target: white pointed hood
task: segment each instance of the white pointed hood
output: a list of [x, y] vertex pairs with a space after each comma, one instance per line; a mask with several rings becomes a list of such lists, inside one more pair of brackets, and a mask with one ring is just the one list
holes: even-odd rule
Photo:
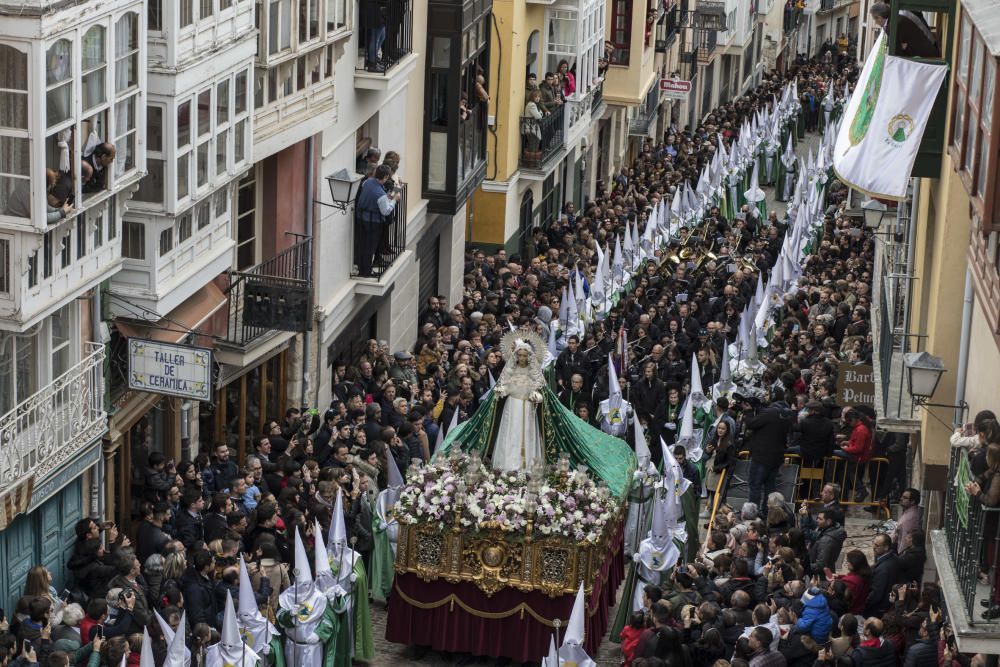
[[255, 597], [246, 563], [242, 554], [239, 555], [239, 618], [259, 616], [260, 612]]
[[242, 646], [242, 641], [240, 635], [234, 606], [231, 593], [227, 590], [223, 615], [223, 619], [221, 635], [221, 643], [228, 648], [236, 648]]
[[694, 437], [694, 421], [693, 417], [694, 403], [690, 395], [685, 401], [682, 411], [682, 420], [678, 440], [679, 444], [683, 444], [686, 448], [690, 449], [689, 443]]
[[622, 395], [622, 392], [614, 363], [612, 353], [609, 353], [608, 358], [608, 372], [609, 394], [609, 399], [621, 399]]
[[231, 595], [227, 592], [226, 604], [224, 611], [222, 631], [220, 642], [207, 648], [205, 655], [205, 667], [256, 667], [260, 662], [260, 658], [253, 648], [245, 643], [239, 629]]
[[700, 368], [696, 352], [692, 352], [692, 358], [690, 376], [690, 395], [696, 402], [704, 400], [705, 397], [703, 389]]
[[555, 636], [554, 632], [550, 639], [550, 647], [547, 656], [542, 661], [542, 667], [560, 667], [559, 657], [555, 643]]
[[[318, 589], [324, 592], [331, 589], [336, 583], [334, 574], [331, 568], [329, 556], [322, 535], [322, 529], [319, 521], [314, 519], [314, 563], [313, 567], [315, 575], [315, 582]], [[338, 488], [338, 495], [337, 504], [340, 505], [340, 514], [342, 522], [342, 502], [340, 492]], [[336, 506], [333, 514], [337, 514], [338, 509]]]
[[314, 584], [306, 551], [297, 526], [294, 528], [294, 548], [293, 579], [301, 591], [307, 591], [311, 593]]
[[166, 658], [163, 663], [163, 667], [188, 667], [190, 664], [190, 652], [187, 648], [185, 642], [186, 616], [186, 611], [183, 610], [178, 632], [173, 633], [168, 643]]
[[[140, 656], [139, 667], [155, 667], [155, 663], [152, 650], [151, 640], [148, 632], [148, 628], [144, 626], [143, 629], [143, 635], [142, 646], [140, 652]], [[124, 657], [127, 658], [128, 655], [127, 651]]]
[[585, 638], [585, 621], [586, 617], [585, 596], [583, 582], [581, 582], [575, 598], [571, 614], [566, 626], [566, 630], [563, 640], [563, 645], [572, 644], [583, 645]]
[[749, 188], [744, 194], [747, 201], [754, 204], [765, 200], [766, 196], [762, 189], [759, 186], [759, 162], [754, 161]]
[[244, 639], [253, 650], [259, 654], [277, 633], [276, 628], [260, 613], [252, 586], [247, 568], [242, 555], [240, 555], [239, 592], [237, 619], [242, 629]]
[[636, 416], [633, 420], [635, 447], [635, 452], [637, 459], [637, 471], [644, 471], [649, 472], [651, 468], [654, 473], [656, 468], [652, 466], [651, 459], [651, 453], [639, 419]]
[[[349, 540], [344, 521], [343, 491], [338, 488], [338, 494], [333, 513], [328, 539], [328, 550], [327, 554], [337, 565], [335, 575], [332, 569], [328, 568], [331, 577], [335, 578], [340, 585], [346, 589], [348, 585], [348, 578], [353, 569], [354, 563], [361, 556], [349, 546]], [[320, 548], [321, 540], [317, 540], [317, 548]], [[317, 583], [319, 583], [319, 572], [317, 571]], [[326, 546], [323, 551], [327, 551]]]

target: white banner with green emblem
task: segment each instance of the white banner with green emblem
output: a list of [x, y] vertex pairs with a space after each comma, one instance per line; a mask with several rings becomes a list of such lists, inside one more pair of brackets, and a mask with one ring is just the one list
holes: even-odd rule
[[908, 180], [935, 100], [947, 70], [946, 66], [923, 63], [888, 55], [885, 36], [883, 32], [868, 56], [857, 85], [847, 105], [837, 137], [833, 156], [834, 168], [839, 178], [849, 186], [875, 197], [898, 200], [905, 198]]

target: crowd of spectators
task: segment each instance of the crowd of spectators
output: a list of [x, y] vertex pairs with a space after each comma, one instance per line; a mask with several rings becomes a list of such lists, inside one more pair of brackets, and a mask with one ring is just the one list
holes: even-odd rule
[[[328, 529], [338, 490], [344, 492], [344, 523], [367, 567], [372, 554], [374, 494], [386, 487], [389, 457], [404, 472], [414, 460], [427, 461], [450, 426], [468, 419], [501, 371], [500, 337], [512, 327], [532, 327], [546, 339], [557, 322], [562, 291], [578, 270], [589, 294], [598, 245], [612, 247], [628, 221], [637, 220], [641, 231], [657, 201], [671, 198], [686, 181], [694, 182], [722, 141], [731, 146], [744, 120], [770, 104], [794, 76], [801, 91], [832, 81], [841, 90], [856, 75], [857, 67], [812, 61], [783, 76], [772, 74], [755, 90], [714, 110], [695, 128], [670, 127], [661, 139], [646, 141], [633, 164], [622, 168], [578, 209], [569, 201], [553, 223], [535, 230], [524, 255], [468, 250], [461, 300], [432, 296], [420, 318], [417, 340], [410, 349], [392, 351], [384, 341], [370, 340], [355, 364], [335, 364], [330, 406], [322, 411], [292, 409], [270, 420], [245, 461], [236, 462], [227, 444], [175, 465], [152, 453], [145, 471], [141, 520], [131, 540], [110, 523], [81, 521], [70, 561], [72, 605], [52, 588], [48, 572], [38, 565], [0, 640], [0, 667], [5, 662], [118, 667], [124, 654], [136, 665], [144, 627], [149, 631], [157, 664], [162, 664], [167, 642], [151, 611], [157, 610], [175, 630], [186, 610], [192, 659], [217, 640], [226, 594], [238, 598], [238, 558], [245, 556], [259, 607], [271, 619], [278, 610], [278, 594], [290, 585], [291, 536], [296, 527], [312, 550], [314, 519]], [[815, 490], [817, 502], [791, 510], [774, 488], [777, 468], [790, 451], [818, 462], [836, 455], [855, 466], [853, 497], [867, 498], [886, 490], [865, 487], [864, 471], [874, 451], [872, 419], [863, 409], [839, 409], [834, 393], [838, 365], [871, 362], [869, 319], [873, 240], [860, 221], [848, 215], [845, 187], [833, 183], [819, 245], [807, 260], [796, 290], [785, 297], [762, 357], [761, 393], [717, 401], [717, 417], [707, 439], [705, 468], [710, 476], [724, 473], [741, 449], [750, 450], [752, 501], [735, 511], [723, 505], [696, 560], [677, 568], [670, 584], [646, 590], [646, 608], [623, 634], [623, 652], [632, 665], [709, 665], [732, 658], [732, 665], [831, 664], [846, 658], [857, 664], [894, 664], [896, 658], [950, 652], [937, 644], [942, 628], [938, 590], [930, 584], [920, 587], [924, 535], [917, 526], [876, 538], [873, 564], [856, 548], [845, 553], [846, 574], [835, 574], [845, 542], [843, 490], [830, 483]], [[622, 331], [630, 342], [620, 382], [650, 438], [674, 444], [694, 354], [705, 388], [719, 380], [723, 346], [736, 340], [739, 315], [753, 295], [758, 273], [774, 265], [789, 221], [773, 211], [764, 221], [745, 205], [732, 221], [716, 210], [661, 251], [603, 319], [589, 318], [585, 334], [560, 338], [553, 380], [560, 400], [582, 418], [597, 424], [596, 406], [607, 396], [607, 362]], [[572, 73], [560, 65], [548, 96], [539, 90], [541, 108], [572, 92]], [[685, 248], [697, 253], [702, 262], [673, 260]], [[904, 502], [919, 506], [918, 492], [907, 488]]]

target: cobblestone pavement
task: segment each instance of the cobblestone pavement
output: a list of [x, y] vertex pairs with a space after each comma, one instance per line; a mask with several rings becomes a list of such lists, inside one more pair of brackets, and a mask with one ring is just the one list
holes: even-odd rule
[[[475, 665], [511, 664], [497, 663], [491, 657], [465, 662], [458, 656], [445, 656], [431, 651], [418, 660], [409, 648], [385, 640], [385, 627], [387, 616], [385, 607], [374, 603], [371, 614], [374, 628], [376, 658], [368, 664], [379, 667], [401, 667], [405, 665], [418, 665], [422, 667], [440, 667], [464, 664]], [[866, 511], [851, 509], [845, 522], [849, 537], [844, 546], [843, 552], [856, 548], [862, 550], [872, 563], [874, 557], [870, 546], [875, 532], [869, 527], [875, 520]], [[610, 641], [609, 634], [605, 634], [597, 656], [592, 656], [600, 667], [613, 667], [619, 665], [621, 656], [618, 644]], [[774, 199], [774, 188], [765, 187], [768, 210], [776, 210], [781, 217], [787, 205]], [[820, 135], [810, 134], [799, 145], [799, 152], [803, 153], [811, 149], [815, 154], [820, 142]], [[610, 614], [610, 618], [614, 619], [617, 609], [617, 604]], [[704, 517], [700, 523], [706, 523]]]

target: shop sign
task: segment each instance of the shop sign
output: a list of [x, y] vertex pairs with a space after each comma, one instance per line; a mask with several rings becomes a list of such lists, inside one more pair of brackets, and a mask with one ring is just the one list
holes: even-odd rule
[[212, 349], [180, 345], [140, 339], [129, 339], [128, 364], [128, 384], [130, 389], [203, 401], [210, 401], [212, 397]]
[[686, 100], [692, 88], [692, 81], [675, 78], [661, 78], [659, 81], [659, 88], [666, 98], [673, 99]]
[[874, 371], [872, 365], [858, 365], [842, 362], [838, 366], [836, 387], [837, 393], [837, 403], [842, 406], [849, 406], [862, 405], [873, 406], [875, 402]]

